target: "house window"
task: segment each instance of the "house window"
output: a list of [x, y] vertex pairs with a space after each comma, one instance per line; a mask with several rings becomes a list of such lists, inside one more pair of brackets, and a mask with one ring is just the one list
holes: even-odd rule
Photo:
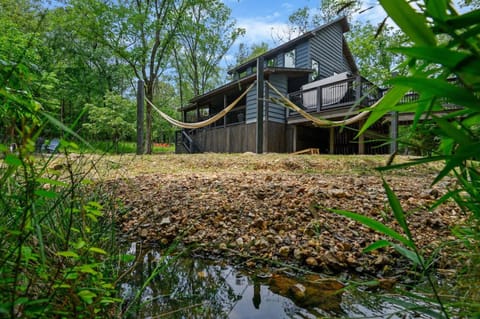
[[295, 66], [295, 49], [292, 50], [287, 52], [286, 52], [284, 56], [284, 67], [289, 68], [294, 68]]
[[200, 119], [205, 119], [209, 118], [209, 107], [199, 108], [199, 113]]
[[320, 70], [320, 66], [318, 61], [314, 59], [312, 59], [311, 62], [311, 67], [313, 72], [311, 74], [311, 80], [317, 80], [319, 78]]
[[267, 62], [267, 67], [275, 67], [275, 60], [273, 57], [271, 60], [270, 58]]

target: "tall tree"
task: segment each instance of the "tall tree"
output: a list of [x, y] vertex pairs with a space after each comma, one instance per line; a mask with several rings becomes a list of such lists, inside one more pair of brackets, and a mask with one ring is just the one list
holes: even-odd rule
[[248, 46], [244, 43], [239, 43], [239, 48], [235, 57], [236, 62], [236, 66], [237, 65], [241, 64], [249, 60], [257, 57], [268, 51], [269, 48], [268, 43], [264, 42], [260, 42], [262, 43], [254, 43], [249, 46]]
[[404, 75], [407, 71], [405, 66], [401, 66], [404, 59], [402, 55], [392, 52], [387, 48], [398, 47], [409, 41], [404, 34], [404, 33], [397, 29], [387, 25], [384, 25], [380, 33], [379, 27], [367, 22], [358, 22], [353, 24], [350, 32], [346, 33], [347, 41], [358, 66], [360, 74], [377, 85], [383, 86], [385, 82], [395, 74]]
[[[187, 15], [187, 10], [196, 0], [153, 0], [149, 1], [133, 0], [118, 1], [100, 0], [69, 0], [71, 7], [77, 14], [76, 24], [82, 31], [83, 36], [100, 45], [108, 47], [115, 55], [127, 63], [133, 71], [135, 77], [145, 82], [145, 95], [151, 101], [154, 95], [155, 85], [161, 74], [165, 71], [170, 54], [171, 56], [175, 36], [180, 29], [182, 23]], [[152, 153], [152, 108], [147, 102], [146, 111], [146, 153]]]
[[118, 58], [112, 58], [113, 52], [108, 48], [81, 36], [80, 27], [72, 22], [76, 19], [74, 10], [59, 7], [51, 9], [46, 20], [46, 31], [43, 37], [44, 49], [39, 52], [42, 58], [41, 67], [48, 74], [55, 77], [54, 92], [50, 98], [56, 106], [52, 111], [59, 113], [59, 119], [67, 125], [73, 123], [83, 111], [85, 104], [98, 104], [102, 102], [106, 93], [112, 91], [122, 94], [126, 88], [126, 64]]
[[177, 73], [182, 103], [185, 99], [204, 93], [218, 84], [219, 64], [236, 39], [245, 33], [244, 29], [234, 27], [236, 22], [230, 18], [231, 10], [218, 0], [197, 0], [197, 2], [187, 9], [185, 20], [178, 33], [174, 55], [174, 62]]
[[460, 0], [460, 6], [465, 7], [469, 7], [477, 9], [480, 8], [480, 0]]
[[340, 16], [350, 16], [354, 13], [360, 9], [362, 1], [360, 0], [321, 0], [319, 11], [314, 16], [314, 21], [326, 23]]
[[329, 22], [341, 16], [345, 16], [350, 17], [361, 8], [362, 0], [321, 0], [318, 8], [311, 8], [307, 6], [298, 9], [291, 14], [288, 19], [288, 26], [287, 30], [280, 34], [276, 34], [276, 42], [283, 42], [291, 39], [299, 35], [303, 34], [316, 27]]
[[136, 114], [133, 102], [109, 91], [105, 96], [101, 105], [87, 104], [89, 121], [87, 123], [83, 123], [83, 127], [96, 138], [101, 138], [113, 141], [115, 152], [118, 153], [118, 148], [120, 139], [130, 135], [134, 132], [135, 124], [131, 122], [131, 118], [135, 118]]
[[17, 129], [32, 120], [31, 113], [36, 112], [40, 106], [38, 97], [41, 74], [40, 70], [36, 66], [41, 59], [38, 54], [41, 43], [39, 36], [41, 32], [43, 17], [39, 9], [37, 1], [23, 0], [18, 1], [6, 0], [0, 0], [0, 24], [2, 28], [0, 34], [0, 143], [20, 143]]
[[[153, 102], [161, 111], [174, 118], [181, 120], [180, 113], [176, 110], [180, 104], [180, 97], [174, 85], [173, 86], [174, 81], [159, 81], [156, 86], [154, 99]], [[160, 117], [155, 117], [153, 123], [153, 128], [154, 140], [157, 142], [170, 142], [174, 141], [175, 135], [177, 128], [173, 126], [162, 118]]]

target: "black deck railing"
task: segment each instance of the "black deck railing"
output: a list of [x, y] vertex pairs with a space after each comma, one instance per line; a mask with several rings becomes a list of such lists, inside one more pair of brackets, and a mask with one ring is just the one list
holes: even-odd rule
[[[362, 107], [371, 106], [381, 98], [389, 89], [381, 89], [362, 77], [356, 77], [312, 88], [291, 93], [288, 96], [291, 101], [308, 112], [319, 112], [352, 105], [357, 104]], [[409, 91], [403, 97], [398, 104], [412, 103], [418, 101], [420, 96], [417, 92]], [[455, 105], [444, 99], [440, 101], [445, 110], [457, 110], [461, 106]], [[293, 116], [298, 115], [298, 113], [289, 109], [286, 116]], [[456, 77], [448, 80], [453, 84], [460, 85]]]
[[184, 130], [178, 131], [176, 131], [175, 138], [176, 150], [178, 150], [182, 148], [188, 153], [192, 154], [193, 153], [201, 153], [201, 151], [193, 139], [186, 130], [182, 129]]
[[[398, 103], [399, 104], [405, 104], [412, 103], [416, 102], [420, 100], [420, 95], [419, 93], [412, 90], [406, 93]], [[444, 110], [457, 110], [461, 108], [461, 106], [452, 103], [446, 99], [442, 97], [439, 101], [442, 106]], [[451, 85], [452, 84], [460, 86], [462, 85], [458, 80], [457, 78], [449, 78], [448, 81]], [[382, 92], [381, 96], [382, 96], [388, 92], [388, 89], [383, 89]]]
[[[336, 108], [353, 105], [356, 103], [363, 106], [370, 106], [381, 97], [381, 92], [377, 87], [367, 80], [361, 77], [354, 77], [320, 86], [291, 93], [288, 96], [291, 101], [308, 112], [319, 112]], [[287, 116], [291, 116], [299, 113], [289, 109]]]

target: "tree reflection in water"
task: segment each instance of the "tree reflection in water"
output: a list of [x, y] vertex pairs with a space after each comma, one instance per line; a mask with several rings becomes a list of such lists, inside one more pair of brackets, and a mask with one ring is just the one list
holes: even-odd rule
[[131, 271], [124, 277], [120, 286], [122, 298], [131, 303], [135, 295], [154, 271], [161, 266], [161, 271], [149, 283], [135, 304], [129, 306], [129, 318], [135, 318], [225, 318], [291, 318], [294, 313], [299, 314], [303, 318], [316, 318], [304, 309], [298, 307], [288, 298], [273, 293], [264, 282], [255, 281], [237, 271], [232, 267], [201, 259], [164, 257], [155, 249], [145, 250], [136, 249], [137, 245], [133, 244], [127, 254], [136, 254], [138, 262], [125, 265], [125, 268], [133, 267]]
[[[302, 318], [339, 317], [360, 318], [364, 317], [381, 318], [385, 317], [402, 318], [400, 307], [381, 299], [380, 295], [384, 293], [359, 289], [348, 290], [342, 295], [323, 290], [318, 290], [318, 283], [313, 286], [309, 286], [312, 280], [301, 281], [281, 274], [273, 274], [270, 279], [254, 279], [230, 266], [211, 261], [186, 257], [164, 257], [155, 249], [137, 249], [137, 244], [133, 244], [127, 253], [137, 257], [137, 261], [122, 265], [122, 270], [130, 269], [123, 278], [120, 287], [121, 296], [124, 300], [123, 309], [129, 309], [126, 318], [196, 318], [209, 319]], [[304, 287], [308, 298], [291, 298], [292, 286], [298, 287], [297, 283]], [[135, 295], [139, 292], [152, 274], [155, 274], [148, 283], [139, 298], [135, 300]]]
[[235, 294], [233, 290], [223, 278], [229, 269], [219, 266], [208, 266], [201, 260], [186, 258], [164, 257], [155, 249], [145, 250], [137, 249], [134, 243], [128, 253], [137, 255], [137, 261], [141, 260], [144, 262], [137, 262], [130, 273], [122, 279], [121, 290], [122, 297], [127, 300], [133, 301], [135, 295], [152, 273], [157, 272], [143, 292], [140, 299], [132, 306], [130, 312], [134, 318], [228, 318], [227, 314], [230, 308], [241, 296]]

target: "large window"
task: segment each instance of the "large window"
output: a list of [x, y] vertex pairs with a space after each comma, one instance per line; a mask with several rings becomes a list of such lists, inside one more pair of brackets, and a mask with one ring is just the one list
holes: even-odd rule
[[320, 70], [320, 65], [318, 61], [314, 59], [312, 59], [311, 62], [311, 67], [313, 72], [311, 74], [311, 80], [317, 80], [319, 78]]
[[286, 52], [284, 56], [284, 67], [289, 68], [294, 68], [295, 66], [295, 49], [292, 50], [287, 52]]

